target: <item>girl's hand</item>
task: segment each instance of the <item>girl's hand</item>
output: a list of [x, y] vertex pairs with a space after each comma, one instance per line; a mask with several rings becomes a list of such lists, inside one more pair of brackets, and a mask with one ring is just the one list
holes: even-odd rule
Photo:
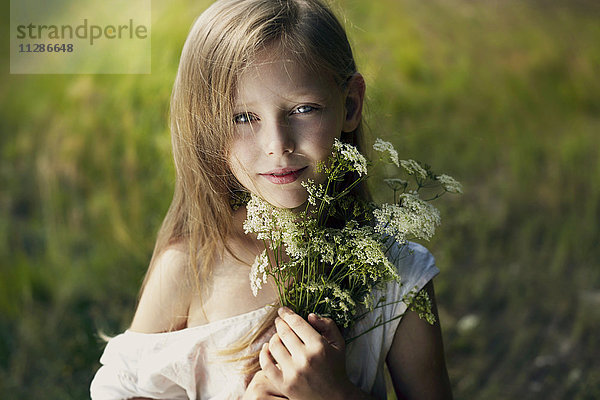
[[313, 399], [348, 399], [351, 388], [355, 389], [347, 377], [345, 367], [345, 340], [333, 320], [312, 314], [308, 316], [308, 322], [284, 306], [278, 310], [279, 316], [275, 321], [277, 333], [273, 335], [269, 342], [264, 345], [259, 356], [260, 365], [266, 377], [278, 390], [289, 398], [294, 400]]
[[277, 390], [265, 375], [264, 371], [258, 371], [254, 376], [250, 382], [242, 399], [243, 400], [277, 399], [288, 399], [284, 395]]

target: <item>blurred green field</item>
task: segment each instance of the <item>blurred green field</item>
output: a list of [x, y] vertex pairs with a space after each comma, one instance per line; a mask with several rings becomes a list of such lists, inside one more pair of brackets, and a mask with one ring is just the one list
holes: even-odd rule
[[[450, 373], [456, 399], [600, 399], [600, 178], [600, 4], [592, 0], [496, 1], [342, 0], [335, 7], [344, 17], [368, 86], [367, 116], [371, 134], [393, 141], [404, 158], [420, 159], [464, 182], [464, 196], [446, 196], [437, 203], [445, 220], [434, 241], [428, 243], [443, 273], [435, 279]], [[174, 178], [167, 123], [169, 95], [183, 41], [191, 23], [208, 1], [153, 2], [152, 75], [8, 75], [8, 40], [1, 42], [3, 69], [0, 96], [0, 394], [9, 399], [85, 399], [102, 350], [99, 332], [114, 334], [126, 329], [134, 311], [137, 291], [151, 255], [155, 234], [171, 199]], [[8, 13], [2, 14], [2, 32], [8, 34]]]

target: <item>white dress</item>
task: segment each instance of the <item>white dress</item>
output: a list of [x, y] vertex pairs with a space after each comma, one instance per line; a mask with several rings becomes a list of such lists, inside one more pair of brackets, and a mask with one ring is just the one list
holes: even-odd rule
[[[91, 384], [91, 400], [111, 400], [138, 397], [148, 397], [154, 399], [238, 399], [242, 397], [247, 383], [246, 378], [239, 370], [240, 365], [228, 361], [220, 352], [241, 338], [255, 327], [268, 312], [270, 305], [247, 313], [199, 326], [166, 333], [147, 334], [127, 331], [111, 339], [108, 343], [100, 361], [102, 365]], [[351, 381], [364, 391], [380, 399], [386, 399], [386, 388], [384, 374], [384, 363], [400, 320], [397, 316], [405, 312], [406, 304], [399, 302], [409, 291], [422, 289], [439, 271], [430, 252], [421, 245], [410, 242], [408, 246], [392, 249], [389, 259], [394, 260], [402, 280], [402, 286], [393, 281], [381, 289], [377, 289], [374, 297], [376, 301], [382, 295], [386, 297], [385, 305], [370, 312], [353, 327], [348, 337], [353, 337], [369, 329], [381, 321], [391, 321], [359, 337], [349, 344], [346, 351], [347, 372]], [[257, 342], [256, 349], [261, 345]]]

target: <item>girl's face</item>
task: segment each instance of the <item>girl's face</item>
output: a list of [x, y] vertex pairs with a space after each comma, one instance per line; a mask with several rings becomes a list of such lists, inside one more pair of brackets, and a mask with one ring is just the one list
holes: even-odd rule
[[234, 110], [235, 134], [229, 148], [228, 157], [233, 174], [245, 188], [277, 207], [294, 208], [301, 206], [307, 201], [307, 192], [301, 185], [302, 181], [310, 179], [320, 182], [324, 179], [315, 169], [317, 162], [326, 161], [330, 154], [334, 139], [340, 137], [342, 131], [351, 131], [355, 129], [360, 118], [348, 118], [345, 105], [348, 92], [343, 92], [330, 75], [315, 73], [277, 51], [271, 51], [267, 49], [258, 55], [253, 63], [242, 72], [238, 79], [237, 94], [234, 100]]

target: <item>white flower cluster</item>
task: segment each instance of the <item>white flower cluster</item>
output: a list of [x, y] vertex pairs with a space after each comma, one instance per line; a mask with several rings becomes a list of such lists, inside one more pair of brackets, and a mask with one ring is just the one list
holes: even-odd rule
[[406, 170], [409, 175], [413, 175], [421, 177], [423, 179], [427, 178], [427, 172], [417, 161], [410, 159], [408, 160], [400, 160], [400, 163], [402, 167]]
[[263, 284], [267, 283], [267, 271], [269, 267], [269, 260], [265, 249], [259, 256], [257, 256], [251, 268], [249, 276], [251, 288], [254, 296], [257, 296], [258, 292], [262, 287]]
[[348, 290], [343, 289], [337, 284], [333, 282], [323, 281], [317, 283], [312, 282], [303, 286], [307, 292], [318, 296], [319, 301], [325, 305], [324, 309], [328, 311], [329, 314], [344, 327], [348, 327], [352, 322], [351, 316], [355, 313], [356, 307], [356, 303]]
[[300, 259], [306, 256], [308, 252], [307, 243], [305, 242], [302, 230], [295, 221], [288, 221], [288, 222], [282, 234], [282, 241], [284, 245], [286, 253], [293, 259], [296, 260]]
[[259, 240], [267, 240], [275, 242], [280, 242], [285, 236], [291, 232], [298, 231], [295, 228], [295, 215], [291, 210], [274, 207], [269, 203], [259, 197], [252, 194], [247, 206], [247, 217], [243, 225], [245, 233], [256, 233]]
[[338, 234], [339, 230], [325, 229], [321, 229], [313, 232], [310, 235], [311, 244], [314, 249], [318, 249], [318, 255], [320, 262], [333, 265], [339, 262], [337, 258], [338, 255], [342, 256], [346, 255], [340, 250], [341, 240], [341, 236]]
[[[259, 240], [264, 240], [270, 243], [273, 248], [279, 248], [282, 244], [287, 254], [293, 259], [299, 259], [306, 256], [308, 250], [305, 243], [302, 238], [302, 232], [296, 221], [297, 216], [290, 210], [275, 207], [259, 197], [252, 194], [247, 206], [247, 217], [243, 225], [245, 233], [256, 233]], [[269, 261], [267, 255], [263, 251], [256, 259], [250, 273], [250, 279], [253, 292], [255, 296], [261, 287], [260, 281], [266, 281], [266, 275], [269, 270]], [[280, 265], [281, 269], [286, 265]]]
[[373, 146], [374, 150], [384, 153], [388, 153], [391, 160], [395, 165], [399, 167], [399, 161], [397, 152], [391, 143], [383, 140], [379, 138], [377, 138]]
[[363, 226], [347, 231], [348, 236], [350, 240], [348, 245], [352, 248], [355, 258], [367, 264], [372, 265], [386, 264], [388, 259], [382, 248], [382, 243], [374, 238], [374, 229], [370, 226]]
[[370, 225], [360, 226], [354, 221], [350, 221], [343, 229], [328, 228], [317, 230], [311, 233], [310, 244], [320, 262], [333, 266], [336, 270], [342, 265], [342, 271], [361, 281], [363, 285], [368, 286], [379, 281], [398, 280], [397, 272], [385, 253], [381, 235]]
[[359, 176], [367, 175], [367, 161], [365, 157], [360, 153], [356, 147], [349, 144], [344, 143], [336, 139], [333, 145], [334, 151], [340, 155], [342, 159], [349, 163], [350, 169], [357, 172]]
[[314, 180], [310, 179], [301, 182], [302, 187], [306, 188], [308, 195], [308, 203], [314, 206], [318, 203], [316, 202], [325, 198], [325, 189], [323, 184], [315, 184]]
[[352, 257], [349, 261], [349, 268], [352, 274], [361, 279], [364, 284], [374, 284], [381, 281], [400, 280], [395, 268], [385, 253], [383, 243], [375, 228], [370, 226], [354, 227], [346, 232], [347, 240], [347, 246], [350, 250]]
[[416, 238], [429, 240], [435, 232], [435, 228], [440, 224], [440, 218], [439, 211], [434, 207], [414, 194], [402, 194], [400, 205], [394, 204], [384, 204], [373, 212], [377, 222], [375, 229], [380, 233], [394, 236], [399, 243], [404, 243], [411, 238]]
[[441, 175], [437, 176], [436, 175], [436, 180], [438, 180], [446, 191], [452, 193], [462, 193], [462, 185], [452, 177], [448, 175], [444, 174]]
[[274, 228], [278, 228], [274, 224], [272, 216], [273, 206], [257, 196], [253, 195], [247, 205], [247, 217], [243, 224], [244, 232], [247, 233], [256, 233], [259, 240], [266, 240], [270, 239]]

